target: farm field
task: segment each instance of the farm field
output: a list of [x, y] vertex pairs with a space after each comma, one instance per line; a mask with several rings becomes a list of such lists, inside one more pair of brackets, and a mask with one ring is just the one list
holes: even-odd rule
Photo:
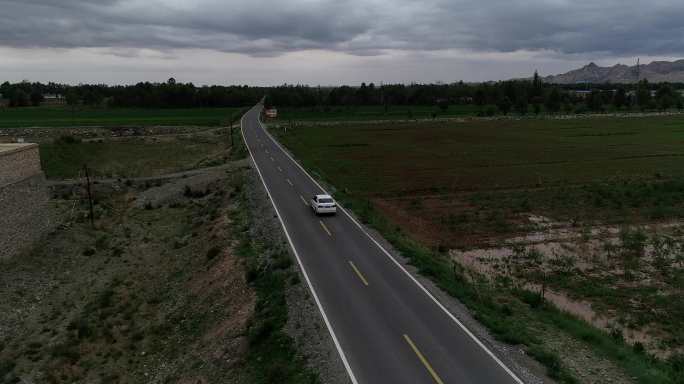
[[428, 119], [432, 118], [434, 113], [435, 117], [442, 118], [466, 116], [473, 116], [477, 114], [481, 107], [473, 105], [450, 105], [445, 111], [436, 106], [427, 105], [421, 106], [406, 105], [408, 106], [390, 106], [386, 109], [381, 106], [344, 106], [332, 107], [278, 108], [278, 121], [282, 122], [297, 121], [353, 121], [376, 120], [399, 120]]
[[176, 137], [159, 139], [139, 138], [112, 141], [90, 142], [73, 141], [63, 138], [40, 144], [41, 162], [43, 171], [49, 179], [64, 179], [78, 177], [81, 173], [84, 165], [87, 164], [94, 177], [120, 177], [125, 178], [147, 176], [154, 176], [225, 163], [229, 145], [223, 137], [203, 136], [198, 135], [189, 137]]
[[[280, 130], [272, 130], [305, 163], [336, 186], [355, 196], [371, 200], [395, 218], [406, 216], [416, 217], [412, 224], [406, 224], [421, 234], [421, 225], [436, 233], [424, 233], [423, 240], [432, 241], [439, 239], [453, 246], [467, 245], [467, 239], [451, 230], [467, 226], [476, 234], [510, 234], [519, 231], [517, 215], [523, 212], [532, 212], [561, 219], [580, 221], [606, 220], [616, 222], [681, 216], [684, 212], [684, 197], [680, 192], [684, 184], [684, 118], [613, 119], [600, 118], [556, 121], [548, 120], [523, 120], [365, 124], [345, 124], [330, 126], [299, 126], [284, 133]], [[488, 219], [473, 227], [471, 220]]]
[[71, 107], [25, 107], [0, 109], [0, 129], [5, 128], [32, 127], [36, 126], [45, 127], [92, 126], [146, 126], [161, 125], [176, 126], [181, 125], [214, 126], [220, 125], [234, 114], [239, 115], [242, 108], [204, 108], [182, 109], [153, 109], [131, 108], [89, 108], [79, 107], [72, 111]]
[[362, 220], [380, 231], [423, 273], [466, 303], [497, 336], [514, 344], [525, 344], [540, 360], [549, 359], [558, 367], [552, 376], [562, 382], [594, 382], [590, 371], [608, 369], [600, 362], [610, 362], [617, 370], [605, 376], [620, 382], [671, 383], [684, 357], [684, 248], [682, 219], [684, 210], [684, 119], [680, 117], [560, 119], [445, 122], [410, 122], [317, 124], [299, 125], [286, 131], [272, 126], [270, 131], [316, 176], [333, 186], [336, 197], [351, 207]]

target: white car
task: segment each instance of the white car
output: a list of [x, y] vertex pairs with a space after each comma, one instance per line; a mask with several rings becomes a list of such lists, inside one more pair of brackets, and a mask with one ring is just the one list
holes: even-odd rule
[[335, 201], [331, 196], [327, 195], [314, 195], [311, 200], [310, 205], [314, 213], [318, 215], [325, 214], [335, 214], [337, 210]]

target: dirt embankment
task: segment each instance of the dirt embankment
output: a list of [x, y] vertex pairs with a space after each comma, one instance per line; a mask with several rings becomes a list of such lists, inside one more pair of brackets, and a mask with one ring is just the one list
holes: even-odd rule
[[0, 383], [133, 383], [178, 382], [184, 383], [245, 382], [240, 367], [249, 344], [246, 335], [255, 304], [255, 293], [246, 280], [243, 262], [233, 251], [236, 244], [229, 212], [232, 187], [229, 174], [228, 181], [202, 183], [201, 189], [178, 188], [179, 197], [169, 204], [137, 205], [138, 189], [126, 188], [112, 195], [96, 195], [95, 228], [90, 227], [85, 203], [60, 200], [53, 201], [64, 213], [67, 223], [27, 254], [1, 264], [0, 273]]

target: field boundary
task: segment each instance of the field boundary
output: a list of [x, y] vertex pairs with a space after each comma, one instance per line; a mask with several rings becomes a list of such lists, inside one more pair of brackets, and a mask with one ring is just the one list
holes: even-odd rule
[[[623, 119], [638, 118], [663, 117], [684, 116], [684, 112], [676, 111], [671, 111], [667, 112], [634, 112], [612, 113], [568, 114], [544, 114], [536, 115], [532, 114], [520, 115], [515, 114], [490, 116], [464, 115], [460, 116], [428, 118], [398, 119], [361, 119], [339, 120], [299, 119], [290, 119], [295, 123], [299, 125], [333, 125], [356, 124], [375, 124], [400, 123], [452, 122], [487, 121], [510, 121], [533, 120], [571, 120], [609, 118]], [[274, 119], [274, 123], [284, 125], [288, 124], [290, 120]]]

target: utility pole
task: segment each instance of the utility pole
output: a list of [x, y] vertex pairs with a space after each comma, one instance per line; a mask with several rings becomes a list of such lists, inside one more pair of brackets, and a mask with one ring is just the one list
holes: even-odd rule
[[91, 189], [91, 185], [87, 165], [84, 165], [84, 169], [87, 183], [87, 192], [89, 203], [89, 210], [90, 214], [89, 215], [92, 229], [93, 227], [94, 229], [94, 219], [93, 202]]
[[233, 128], [234, 120], [233, 115], [231, 115], [230, 120], [230, 130], [231, 144], [231, 148], [235, 147], [234, 146], [234, 141]]
[[635, 95], [635, 102], [639, 107], [639, 103], [640, 83], [640, 58], [637, 59], [636, 72], [636, 79], [637, 83]]

